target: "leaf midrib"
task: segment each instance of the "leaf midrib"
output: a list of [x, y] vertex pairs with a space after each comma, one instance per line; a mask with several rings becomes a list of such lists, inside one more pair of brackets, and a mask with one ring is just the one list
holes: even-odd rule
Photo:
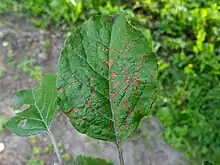
[[36, 97], [34, 93], [34, 91], [32, 88], [32, 93], [34, 100], [34, 104], [41, 118], [41, 119], [45, 126], [48, 131], [49, 128], [46, 121], [45, 121], [39, 108], [36, 101]]
[[[111, 97], [111, 93], [110, 88], [111, 90], [110, 86], [111, 87], [110, 83], [111, 81], [111, 67], [108, 67], [108, 74], [109, 84], [108, 82], [109, 87], [107, 88], [109, 88], [108, 92], [109, 94], [109, 98], [110, 108], [112, 116], [113, 124], [115, 138], [115, 142], [118, 143], [117, 136], [117, 131], [115, 122], [115, 118], [112, 102]], [[108, 61], [110, 61], [110, 51], [111, 53], [110, 49], [112, 40], [112, 34], [113, 28], [117, 20], [117, 18], [114, 24], [113, 22], [112, 25], [110, 32], [110, 37], [109, 46], [108, 57]]]

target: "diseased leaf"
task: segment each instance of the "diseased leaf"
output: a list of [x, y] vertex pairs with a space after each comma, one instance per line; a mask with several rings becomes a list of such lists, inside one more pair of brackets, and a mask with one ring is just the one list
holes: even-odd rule
[[77, 165], [113, 165], [113, 163], [109, 162], [108, 162], [105, 160], [100, 158], [96, 158], [87, 156], [82, 156], [81, 155], [77, 156], [77, 157], [74, 164]]
[[10, 130], [12, 132], [19, 136], [27, 136], [34, 135], [47, 131], [50, 126], [52, 120], [54, 116], [57, 106], [56, 100], [57, 98], [56, 81], [56, 77], [53, 75], [49, 75], [44, 78], [42, 85], [41, 86], [41, 87], [33, 89], [28, 89], [17, 92], [15, 97], [14, 98], [13, 103], [13, 107], [18, 110], [24, 108], [26, 109], [16, 114], [16, 116], [9, 120], [6, 124], [6, 128]]
[[70, 119], [72, 124], [78, 131], [94, 138], [111, 141], [122, 141], [129, 137], [137, 128], [142, 118], [147, 115], [152, 105], [156, 98], [157, 62], [155, 53], [152, 50], [151, 44], [140, 31], [127, 22], [124, 14], [120, 14], [113, 23], [112, 17], [106, 16], [96, 16], [86, 22], [79, 27], [75, 28], [67, 39], [58, 62], [57, 85], [59, 96], [58, 105]]

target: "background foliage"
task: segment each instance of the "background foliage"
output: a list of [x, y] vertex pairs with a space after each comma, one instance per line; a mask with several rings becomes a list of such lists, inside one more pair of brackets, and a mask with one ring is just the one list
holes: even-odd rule
[[111, 0], [85, 0], [83, 1], [65, 0], [1, 0], [0, 7], [0, 13], [10, 12], [13, 11], [18, 12], [23, 16], [30, 16], [34, 25], [43, 28], [56, 28], [66, 30], [80, 23], [96, 13], [111, 14], [115, 14], [119, 11], [125, 10], [133, 21], [142, 29], [146, 36], [150, 37], [154, 42], [155, 51], [157, 52], [159, 61], [159, 96], [153, 112], [160, 120], [164, 128], [164, 137], [166, 141], [174, 147], [184, 151], [185, 155], [195, 163], [202, 159], [215, 160], [220, 159], [220, 134], [219, 130], [220, 124], [220, 28], [220, 0]]

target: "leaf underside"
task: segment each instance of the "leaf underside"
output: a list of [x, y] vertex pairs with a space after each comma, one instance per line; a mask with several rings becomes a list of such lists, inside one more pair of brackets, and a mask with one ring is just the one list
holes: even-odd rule
[[23, 108], [25, 108], [26, 109], [16, 114], [16, 116], [9, 120], [6, 124], [6, 128], [10, 130], [12, 132], [19, 136], [29, 136], [39, 134], [43, 132], [47, 131], [50, 126], [52, 120], [54, 116], [57, 106], [56, 100], [57, 98], [56, 81], [56, 77], [53, 75], [49, 75], [44, 78], [42, 85], [40, 86], [42, 87], [36, 88], [23, 90], [19, 92], [16, 93], [16, 95], [13, 100], [13, 108], [17, 110], [19, 110]]
[[113, 163], [109, 162], [108, 162], [105, 160], [100, 158], [96, 158], [87, 156], [82, 156], [81, 155], [77, 156], [77, 157], [74, 164], [77, 165], [113, 165]]
[[118, 18], [113, 22], [111, 16], [96, 16], [86, 22], [79, 27], [75, 28], [65, 42], [65, 45], [62, 51], [58, 62], [57, 85], [57, 89], [59, 94], [58, 103], [60, 107], [69, 118], [73, 126], [80, 132], [97, 139], [112, 141], [122, 141], [128, 138], [137, 128], [142, 118], [147, 115], [155, 100], [157, 91], [156, 86], [156, 80], [157, 62], [155, 53], [152, 50], [151, 44], [140, 31], [131, 25], [127, 21], [124, 14], [120, 14]]

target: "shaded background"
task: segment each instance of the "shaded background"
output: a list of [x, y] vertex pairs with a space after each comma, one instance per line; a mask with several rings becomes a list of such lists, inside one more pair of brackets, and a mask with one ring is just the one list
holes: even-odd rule
[[[124, 154], [127, 165], [176, 165], [201, 164], [202, 160], [214, 161], [219, 165], [220, 155], [220, 40], [220, 0], [214, 0], [96, 0], [0, 0], [0, 129], [0, 144], [5, 147], [0, 153], [0, 165], [46, 165], [53, 164], [56, 160], [53, 150], [46, 135], [26, 138], [17, 137], [4, 130], [1, 126], [15, 113], [10, 106], [12, 97], [18, 90], [35, 86], [45, 73], [55, 73], [57, 59], [65, 38], [72, 28], [98, 13], [114, 15], [121, 11], [126, 11], [131, 22], [139, 27], [148, 38], [153, 40], [154, 47], [158, 56], [159, 64], [158, 84], [159, 94], [151, 116], [142, 121], [140, 129], [124, 144]], [[56, 122], [53, 123], [52, 128], [67, 165], [75, 155], [82, 153], [102, 157], [117, 162], [116, 150], [112, 144], [105, 142], [94, 140], [76, 132], [64, 116], [58, 113]]]

